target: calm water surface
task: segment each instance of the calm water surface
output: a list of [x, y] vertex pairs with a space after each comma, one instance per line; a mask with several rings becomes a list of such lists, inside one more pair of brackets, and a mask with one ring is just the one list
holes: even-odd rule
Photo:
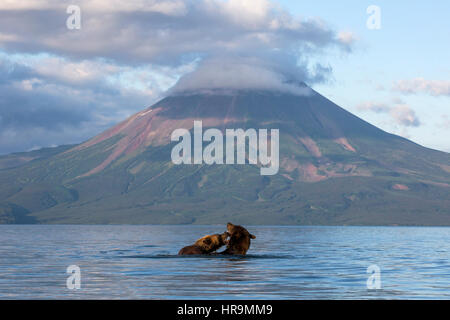
[[[248, 230], [256, 236], [246, 257], [180, 257], [176, 255], [180, 248], [190, 244], [203, 235], [225, 231], [225, 226], [37, 226], [0, 225], [0, 299], [104, 299], [108, 298], [145, 299], [417, 299], [450, 299], [450, 228], [362, 227], [306, 227], [248, 226]], [[81, 290], [69, 290], [66, 286], [66, 268], [70, 265], [78, 265], [81, 269]], [[366, 284], [368, 277], [367, 268], [375, 263], [381, 270], [381, 290], [368, 290]]]

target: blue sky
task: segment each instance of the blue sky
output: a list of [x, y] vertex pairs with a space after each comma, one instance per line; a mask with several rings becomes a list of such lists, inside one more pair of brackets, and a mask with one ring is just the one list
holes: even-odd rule
[[[184, 87], [196, 88], [214, 83], [224, 86], [237, 85], [250, 88], [272, 87], [285, 90], [283, 81], [297, 78], [306, 82], [319, 92], [344, 108], [386, 131], [401, 135], [428, 147], [450, 152], [450, 44], [450, 1], [374, 1], [202, 0], [143, 0], [134, 2], [107, 0], [24, 0], [0, 3], [0, 154], [84, 141], [155, 102], [182, 77]], [[67, 7], [73, 3], [81, 9], [81, 29], [67, 29]], [[369, 30], [365, 24], [369, 16], [366, 11], [371, 4], [381, 9], [381, 30]], [[218, 80], [217, 69], [233, 71]]]
[[[337, 1], [294, 1], [280, 0], [280, 4], [295, 15], [320, 17], [337, 28], [354, 32], [359, 41], [352, 54], [344, 56], [340, 55], [328, 55], [320, 58], [332, 65], [334, 79], [331, 83], [313, 86], [315, 89], [343, 107], [384, 130], [405, 136], [425, 146], [450, 152], [450, 94], [434, 96], [425, 93], [413, 94], [404, 94], [390, 90], [396, 81], [420, 78], [428, 80], [436, 80], [449, 83], [450, 77], [450, 21], [448, 17], [450, 10], [450, 2], [444, 0], [428, 2], [424, 1], [353, 1], [349, 0]], [[399, 125], [386, 114], [378, 114], [368, 111], [359, 110], [357, 106], [364, 102], [392, 105], [395, 99], [400, 99], [414, 111], [422, 124], [416, 127], [407, 127]], [[381, 10], [381, 30], [370, 30], [365, 26], [369, 16], [365, 10], [371, 5], [378, 5]]]

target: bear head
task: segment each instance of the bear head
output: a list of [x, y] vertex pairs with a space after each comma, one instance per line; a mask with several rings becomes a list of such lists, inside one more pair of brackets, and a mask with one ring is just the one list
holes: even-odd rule
[[196, 241], [194, 245], [200, 247], [204, 252], [205, 253], [211, 253], [215, 251], [221, 247], [227, 244], [228, 242], [227, 237], [228, 239], [229, 233], [225, 232], [221, 234], [208, 235], [201, 238]]
[[254, 235], [249, 233], [248, 230], [241, 226], [232, 224], [233, 223], [227, 223], [227, 230], [230, 235], [230, 238], [228, 242], [227, 249], [223, 252], [227, 254], [245, 255], [249, 248], [250, 248], [251, 240], [256, 238]]

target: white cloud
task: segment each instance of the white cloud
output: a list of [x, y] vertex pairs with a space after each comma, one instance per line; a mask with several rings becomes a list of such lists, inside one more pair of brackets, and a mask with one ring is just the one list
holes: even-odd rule
[[[248, 28], [258, 28], [267, 24], [267, 20], [269, 17], [270, 11], [273, 7], [272, 2], [265, 0], [230, 0], [225, 2], [211, 1], [204, 1], [209, 10], [215, 11], [216, 10], [221, 11], [235, 23], [240, 24]], [[280, 26], [280, 20], [275, 18], [271, 22], [271, 26]]]
[[384, 113], [389, 112], [390, 108], [391, 109], [388, 105], [381, 103], [369, 102], [365, 102], [356, 106], [356, 109], [362, 111], [371, 111], [377, 113]]
[[0, 45], [3, 42], [9, 42], [16, 41], [17, 39], [17, 37], [15, 35], [11, 34], [7, 34], [0, 32]]
[[395, 119], [398, 124], [409, 127], [417, 127], [421, 125], [421, 123], [419, 119], [416, 115], [414, 111], [407, 105], [397, 105], [397, 106], [391, 109], [390, 111], [390, 115]]
[[180, 16], [185, 14], [187, 9], [184, 1], [178, 0], [129, 0], [125, 1], [121, 0], [97, 0], [93, 1], [83, 0], [79, 2], [81, 7], [90, 10], [105, 12], [134, 12], [138, 11], [143, 12], [152, 12], [159, 13], [171, 16]]
[[[132, 0], [128, 1], [110, 0], [1, 0], [0, 8], [0, 152], [4, 152], [67, 142], [79, 141], [101, 130], [128, 115], [149, 105], [166, 89], [170, 87], [184, 75], [174, 90], [243, 89], [275, 90], [306, 95], [309, 90], [298, 84], [304, 81], [311, 83], [324, 81], [331, 76], [331, 66], [317, 64], [310, 66], [309, 59], [326, 52], [349, 52], [356, 38], [349, 32], [338, 32], [321, 20], [294, 16], [270, 0]], [[81, 9], [82, 29], [68, 30], [65, 23], [67, 5], [79, 5]], [[20, 138], [8, 140], [8, 132], [15, 132]]]
[[99, 61], [89, 61], [85, 60], [81, 61], [72, 61], [59, 57], [52, 56], [43, 58], [30, 65], [37, 73], [43, 76], [50, 77], [69, 83], [81, 83], [91, 81], [98, 81], [107, 75], [117, 73], [123, 68], [115, 65]]
[[301, 84], [295, 82], [295, 80], [306, 76], [297, 74], [302, 72], [302, 69], [296, 68], [289, 70], [282, 68], [288, 68], [282, 64], [272, 63], [266, 60], [255, 57], [217, 57], [203, 61], [196, 70], [182, 77], [172, 91], [177, 92], [222, 89], [240, 90], [253, 89], [277, 91], [300, 95], [307, 95], [311, 93], [311, 90]]
[[26, 0], [18, 4], [14, 1], [3, 2], [0, 6], [0, 31], [15, 41], [3, 41], [2, 45], [5, 50], [28, 52], [49, 52], [81, 59], [89, 59], [101, 57], [115, 60], [124, 63], [152, 63], [177, 64], [188, 55], [203, 56], [230, 53], [256, 52], [262, 50], [282, 50], [298, 54], [304, 49], [309, 52], [329, 48], [348, 51], [354, 42], [354, 36], [348, 32], [338, 33], [318, 19], [305, 19], [294, 16], [275, 5], [273, 1], [263, 0], [169, 0], [139, 0], [131, 1], [103, 0], [93, 1], [81, 0], [77, 2], [82, 11], [82, 29], [76, 31], [68, 30], [63, 22], [66, 17], [64, 8], [70, 1], [36, 1]]
[[[63, 22], [66, 17], [65, 8], [71, 1], [49, 0], [24, 0], [18, 4], [14, 1], [4, 1], [0, 6], [0, 27], [4, 40], [0, 45], [6, 51], [27, 53], [46, 52], [51, 55], [31, 67], [40, 75], [76, 85], [99, 81], [107, 75], [126, 72], [127, 66], [143, 66], [150, 65], [156, 68], [188, 66], [195, 61], [206, 59], [195, 78], [197, 84], [203, 87], [221, 86], [234, 89], [239, 83], [244, 88], [281, 89], [291, 91], [302, 91], [287, 82], [304, 81], [310, 83], [324, 81], [331, 75], [331, 67], [322, 65], [308, 66], [308, 59], [316, 53], [321, 53], [325, 50], [349, 52], [356, 38], [350, 31], [338, 32], [332, 29], [322, 20], [297, 17], [284, 10], [271, 0], [133, 0], [129, 1], [109, 0], [80, 0], [75, 3], [81, 7], [82, 21], [82, 30], [68, 30]], [[218, 67], [223, 69], [227, 62], [229, 67], [213, 78], [206, 71], [206, 67]], [[218, 63], [217, 57], [223, 59], [223, 63]], [[280, 66], [274, 66], [273, 57]], [[178, 85], [187, 88], [184, 81]], [[231, 67], [230, 58], [236, 64]], [[200, 75], [205, 79], [200, 82]]]
[[407, 94], [413, 94], [424, 93], [429, 94], [435, 96], [450, 96], [450, 81], [438, 80], [426, 80], [422, 78], [417, 78], [412, 80], [403, 80], [395, 82], [393, 88], [395, 90]]
[[399, 99], [394, 99], [394, 106], [393, 107], [383, 103], [368, 102], [362, 103], [355, 107], [359, 110], [372, 112], [388, 114], [396, 123], [402, 126], [409, 127], [417, 127], [421, 125], [421, 121], [417, 116], [414, 110], [409, 106], [405, 104]]
[[78, 5], [83, 11], [85, 10], [93, 13], [93, 11], [106, 13], [111, 12], [135, 12], [139, 11], [144, 12], [153, 12], [176, 16], [184, 14], [186, 9], [184, 1], [180, 0], [129, 0], [125, 1], [119, 0], [79, 0], [77, 1], [65, 0], [3, 0], [0, 3], [0, 10], [62, 10], [66, 8], [70, 5]]
[[[154, 77], [158, 76], [158, 72], [153, 72], [151, 77], [145, 74], [152, 68], [134, 68], [127, 66], [118, 67], [104, 62], [87, 61], [73, 62], [60, 58], [45, 56], [35, 57], [18, 55], [10, 59], [0, 54], [0, 154], [26, 150], [36, 145], [43, 146], [79, 142], [88, 139], [154, 102], [161, 92], [161, 88], [148, 82]], [[173, 77], [178, 70], [167, 70]], [[165, 70], [160, 70], [162, 75]]]
[[351, 46], [357, 41], [357, 37], [356, 36], [353, 32], [346, 31], [342, 31], [338, 33], [337, 38], [344, 44]]
[[0, 10], [37, 10], [41, 9], [40, 10], [53, 7], [56, 5], [58, 5], [58, 1], [46, 0], [19, 0], [21, 1], [13, 0], [2, 0], [0, 3]]

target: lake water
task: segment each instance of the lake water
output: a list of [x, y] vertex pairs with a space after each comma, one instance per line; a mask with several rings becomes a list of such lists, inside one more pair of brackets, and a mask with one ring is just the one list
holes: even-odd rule
[[[202, 235], [224, 232], [226, 226], [93, 226], [0, 225], [0, 299], [175, 299], [450, 299], [450, 228], [376, 227], [305, 227], [247, 226], [248, 230], [256, 236], [246, 257], [223, 256], [181, 257], [176, 255], [181, 247], [191, 244]], [[81, 273], [81, 289], [73, 290], [67, 289], [66, 280], [69, 276], [65, 271], [70, 264], [79, 266]], [[367, 267], [374, 265], [380, 268], [381, 290], [371, 290], [367, 288]]]

